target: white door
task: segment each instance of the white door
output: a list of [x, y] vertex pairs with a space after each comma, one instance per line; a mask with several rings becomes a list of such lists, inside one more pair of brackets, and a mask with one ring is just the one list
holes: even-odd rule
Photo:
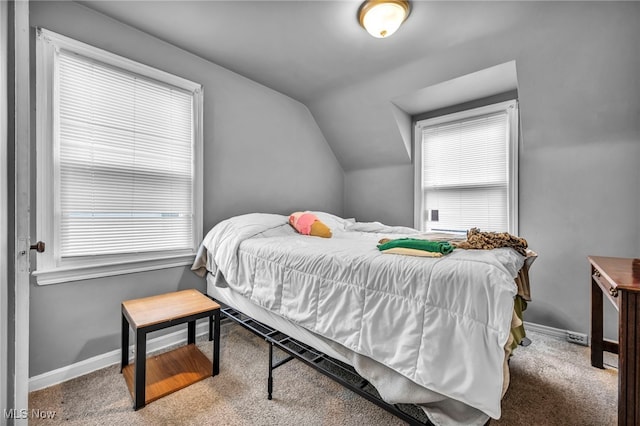
[[[8, 378], [7, 362], [8, 354], [8, 346], [7, 342], [8, 336], [7, 320], [8, 310], [8, 238], [8, 180], [5, 172], [0, 174], [0, 212], [0, 343], [0, 408], [7, 408]], [[8, 78], [7, 73], [8, 55], [7, 51], [8, 29], [8, 13], [7, 2], [0, 0], [0, 169], [4, 171], [9, 169], [7, 161], [8, 146], [7, 141], [8, 130], [7, 123], [8, 110], [7, 95], [7, 84]], [[2, 418], [0, 424], [4, 424]]]
[[15, 220], [15, 246], [13, 259], [15, 275], [12, 277], [14, 282], [14, 299], [7, 301], [15, 306], [15, 327], [13, 331], [13, 338], [8, 345], [8, 351], [14, 352], [13, 365], [8, 365], [8, 371], [13, 370], [14, 377], [12, 391], [8, 398], [13, 400], [12, 408], [16, 410], [13, 423], [17, 425], [26, 425], [28, 421], [27, 416], [21, 415], [28, 407], [29, 351], [29, 323], [30, 227], [30, 97], [29, 58], [29, 1], [20, 0], [12, 2], [13, 12], [9, 8], [9, 18], [14, 24], [14, 45], [9, 57], [13, 56], [13, 61], [9, 60], [15, 76], [15, 104], [8, 105], [14, 112], [15, 131], [8, 143], [14, 143], [15, 173], [15, 208], [13, 213]]

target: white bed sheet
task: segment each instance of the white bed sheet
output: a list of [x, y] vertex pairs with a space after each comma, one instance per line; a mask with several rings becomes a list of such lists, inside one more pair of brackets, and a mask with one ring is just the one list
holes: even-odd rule
[[[443, 396], [454, 404], [459, 401], [494, 418], [499, 418], [503, 379], [504, 347], [509, 334], [516, 290], [514, 279], [525, 260], [512, 249], [499, 249], [487, 251], [457, 250], [439, 260], [380, 254], [375, 243], [385, 233], [395, 233], [393, 229], [380, 224], [361, 226], [351, 224], [334, 233], [334, 239], [299, 236], [287, 225], [287, 216], [252, 214], [237, 217], [221, 222], [205, 237], [199, 263], [206, 263], [208, 271], [224, 275], [225, 284], [252, 302], [314, 333], [336, 342], [353, 352], [387, 366], [412, 382]], [[447, 415], [447, 423], [454, 423], [457, 414]], [[429, 415], [434, 420], [437, 409]]]
[[367, 357], [358, 354], [333, 341], [317, 335], [302, 327], [285, 319], [278, 315], [251, 302], [228, 287], [216, 285], [216, 281], [220, 279], [211, 274], [207, 274], [207, 294], [218, 301], [301, 342], [306, 344], [331, 357], [354, 367], [361, 377], [365, 379], [374, 386], [383, 399], [389, 403], [415, 404], [421, 408], [433, 424], [437, 426], [483, 426], [489, 418], [486, 414], [459, 401], [454, 400], [429, 390], [414, 383], [387, 367]]

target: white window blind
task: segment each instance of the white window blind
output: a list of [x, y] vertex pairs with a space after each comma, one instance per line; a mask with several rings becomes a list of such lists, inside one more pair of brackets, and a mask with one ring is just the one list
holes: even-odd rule
[[512, 147], [513, 114], [508, 110], [516, 104], [512, 101], [507, 108], [503, 105], [497, 108], [486, 108], [464, 114], [458, 114], [450, 119], [426, 120], [418, 124], [420, 153], [419, 196], [416, 204], [419, 209], [419, 228], [428, 231], [466, 232], [469, 228], [477, 227], [484, 231], [513, 232], [513, 197], [514, 171], [511, 157]]
[[61, 256], [81, 256], [191, 248], [192, 243], [193, 209], [192, 189], [192, 98], [190, 93], [119, 70], [81, 56], [62, 51], [59, 62], [60, 102], [59, 106], [60, 180], [60, 230]]
[[202, 139], [203, 89], [199, 84], [38, 27], [36, 43], [37, 208], [36, 212], [37, 238], [47, 244], [47, 251], [37, 254], [37, 284], [50, 284], [180, 266], [190, 265], [202, 237]]

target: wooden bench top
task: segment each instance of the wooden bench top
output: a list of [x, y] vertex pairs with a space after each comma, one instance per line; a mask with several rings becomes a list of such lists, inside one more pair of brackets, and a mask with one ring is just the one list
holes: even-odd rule
[[122, 311], [128, 317], [130, 325], [135, 329], [182, 318], [209, 311], [213, 311], [220, 308], [220, 305], [195, 289], [186, 290], [142, 298], [129, 300], [122, 302]]

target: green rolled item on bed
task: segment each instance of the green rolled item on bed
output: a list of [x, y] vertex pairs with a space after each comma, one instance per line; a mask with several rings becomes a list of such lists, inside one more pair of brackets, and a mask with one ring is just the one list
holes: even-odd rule
[[398, 247], [415, 249], [445, 254], [449, 254], [455, 249], [449, 242], [443, 241], [433, 241], [411, 238], [401, 238], [397, 239], [391, 240], [377, 246], [380, 251]]

